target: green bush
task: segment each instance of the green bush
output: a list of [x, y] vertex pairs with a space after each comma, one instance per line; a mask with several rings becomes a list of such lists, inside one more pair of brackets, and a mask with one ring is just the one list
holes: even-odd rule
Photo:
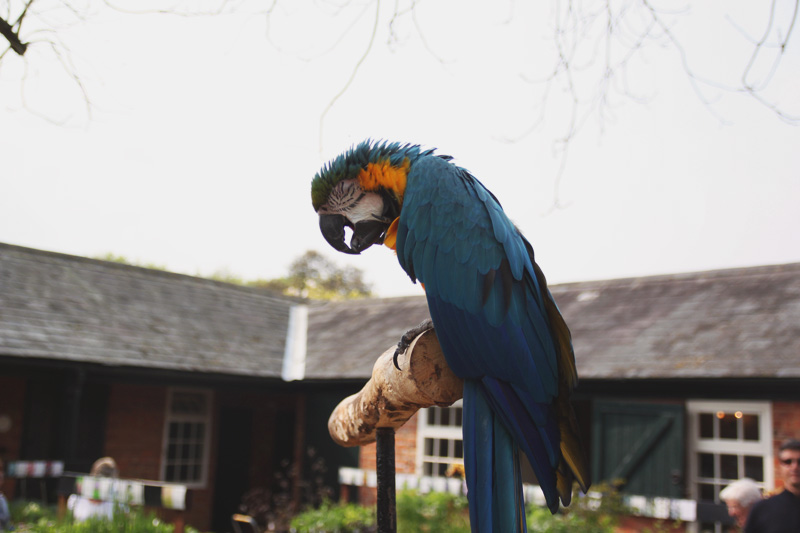
[[13, 523], [35, 523], [42, 519], [55, 520], [56, 514], [56, 510], [54, 506], [46, 506], [34, 501], [17, 500], [10, 503], [10, 509], [11, 519]]
[[528, 507], [526, 517], [529, 531], [534, 531], [546, 533], [567, 533], [577, 531], [584, 533], [613, 533], [621, 515], [627, 510], [615, 486], [606, 484], [598, 484], [592, 487], [592, 493], [598, 496], [581, 496], [576, 492], [569, 507], [563, 508], [554, 515], [545, 507], [532, 505]]
[[324, 500], [318, 509], [310, 509], [294, 517], [291, 521], [291, 530], [300, 533], [363, 533], [375, 531], [375, 509], [354, 504], [342, 503], [333, 504], [328, 500]]
[[[553, 516], [545, 506], [529, 505], [526, 513], [528, 530], [545, 533], [613, 533], [621, 517], [627, 510], [615, 486], [607, 484], [598, 484], [592, 487], [592, 496], [581, 496], [576, 493], [570, 507], [561, 509]], [[423, 494], [416, 490], [402, 490], [397, 493], [397, 533], [470, 533], [467, 498], [446, 493], [432, 492]], [[319, 508], [309, 510], [293, 518], [291, 522], [292, 531], [298, 533], [363, 533], [375, 531], [375, 520], [374, 509], [353, 504], [334, 504], [326, 499]]]
[[469, 523], [468, 506], [466, 497], [453, 495], [448, 493], [434, 492], [423, 494], [416, 490], [403, 490], [397, 493], [397, 523], [398, 533], [414, 533], [418, 532], [433, 533], [469, 533], [470, 529]]
[[[80, 522], [76, 522], [70, 517], [58, 521], [54, 508], [40, 506], [35, 502], [22, 502], [12, 506], [12, 522], [16, 525], [16, 533], [115, 533], [119, 532], [132, 533], [173, 533], [175, 528], [172, 524], [161, 522], [152, 512], [146, 512], [139, 508], [133, 508], [128, 511], [121, 510], [115, 513], [111, 520], [96, 517]], [[187, 526], [186, 533], [199, 533], [194, 529]]]

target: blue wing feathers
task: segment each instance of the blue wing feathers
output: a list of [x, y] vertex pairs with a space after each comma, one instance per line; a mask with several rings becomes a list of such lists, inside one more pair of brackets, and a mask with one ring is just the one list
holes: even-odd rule
[[546, 423], [542, 426], [536, 425], [529, 415], [529, 406], [523, 405], [519, 398], [507, 385], [491, 378], [484, 378], [480, 383], [488, 401], [493, 408], [492, 410], [515, 437], [516, 441], [527, 456], [551, 510], [555, 511], [558, 506], [557, 482], [555, 473], [558, 462], [558, 440], [552, 441], [552, 436], [558, 433], [558, 428], [553, 417], [545, 412], [551, 406], [533, 403], [542, 411], [539, 415]]
[[[558, 311], [533, 260], [533, 249], [507, 217], [496, 199], [474, 176], [438, 157], [421, 157], [414, 162], [409, 173], [398, 229], [396, 247], [399, 262], [411, 278], [424, 282], [431, 317], [449, 367], [464, 380], [464, 451], [473, 531], [525, 531], [524, 512], [521, 508], [521, 487], [516, 454], [520, 447], [529, 459], [552, 512], [559, 508], [558, 469], [563, 466], [560, 426], [555, 405], [561, 400], [559, 360], [566, 348], [572, 356], [568, 337], [556, 343], [548, 312]], [[558, 327], [568, 331], [561, 320]]]

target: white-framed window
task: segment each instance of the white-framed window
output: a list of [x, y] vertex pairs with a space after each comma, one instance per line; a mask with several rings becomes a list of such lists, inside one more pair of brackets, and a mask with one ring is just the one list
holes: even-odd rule
[[417, 439], [417, 471], [419, 475], [433, 477], [447, 477], [448, 470], [454, 465], [463, 465], [462, 414], [462, 401], [460, 400], [449, 407], [440, 407], [436, 406], [420, 410], [418, 416]]
[[[687, 401], [689, 444], [688, 476], [690, 497], [699, 501], [722, 503], [719, 497], [719, 491], [733, 481], [746, 477], [753, 479], [764, 489], [770, 490], [774, 487], [772, 421], [771, 403], [767, 401], [697, 401]], [[726, 530], [718, 523], [698, 524], [698, 531], [720, 533]]]
[[189, 486], [200, 487], [205, 486], [207, 479], [211, 429], [212, 399], [211, 391], [175, 388], [168, 391], [161, 465], [161, 479], [165, 481], [185, 484]]

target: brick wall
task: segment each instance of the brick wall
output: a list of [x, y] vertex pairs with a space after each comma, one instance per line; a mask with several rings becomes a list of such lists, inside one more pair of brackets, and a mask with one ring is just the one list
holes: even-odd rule
[[777, 490], [782, 489], [783, 483], [779, 476], [778, 456], [777, 451], [780, 445], [787, 439], [800, 439], [800, 402], [773, 402], [772, 406], [774, 451], [774, 467], [776, 475], [775, 484]]
[[166, 389], [163, 387], [117, 384], [112, 387], [109, 399], [105, 446], [105, 454], [114, 458], [117, 463], [121, 477], [154, 480], [160, 479], [160, 467], [166, 399]]
[[[123, 384], [115, 384], [111, 390], [109, 401], [105, 448], [105, 454], [114, 458], [117, 463], [121, 477], [148, 480], [160, 480], [161, 456], [167, 396], [166, 387]], [[210, 529], [213, 492], [213, 460], [206, 489], [191, 489], [191, 509], [184, 514], [186, 523], [203, 531]], [[173, 521], [176, 513], [162, 509], [159, 514], [164, 520]], [[209, 457], [215, 457], [213, 448]]]
[[[403, 473], [414, 474], [416, 470], [417, 413], [395, 433], [395, 473]], [[376, 471], [376, 447], [375, 443], [359, 448], [359, 469]], [[376, 501], [376, 488], [359, 487], [359, 501], [365, 505], [374, 505]]]

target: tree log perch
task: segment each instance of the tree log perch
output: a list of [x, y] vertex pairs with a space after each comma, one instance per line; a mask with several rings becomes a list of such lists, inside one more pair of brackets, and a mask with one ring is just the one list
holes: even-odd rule
[[402, 370], [397, 370], [393, 364], [394, 346], [382, 354], [375, 363], [371, 378], [361, 391], [345, 399], [335, 408], [328, 421], [328, 429], [334, 441], [345, 447], [365, 445], [375, 441], [376, 428], [399, 428], [412, 417], [417, 410], [435, 405], [447, 407], [462, 397], [463, 381], [452, 373], [445, 360], [434, 330], [428, 330], [416, 337], [403, 355], [398, 356], [398, 364]]

